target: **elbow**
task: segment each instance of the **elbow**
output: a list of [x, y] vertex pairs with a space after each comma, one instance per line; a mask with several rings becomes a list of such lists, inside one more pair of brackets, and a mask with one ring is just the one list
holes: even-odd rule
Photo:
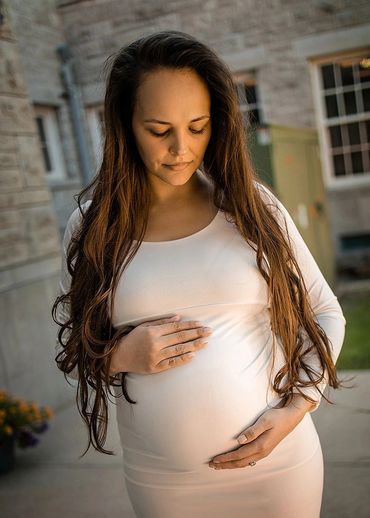
[[325, 317], [331, 317], [338, 320], [342, 322], [345, 327], [346, 323], [346, 319], [344, 315], [343, 310], [339, 302], [336, 296], [328, 300], [323, 304], [320, 305], [320, 307], [316, 307], [315, 310], [316, 317], [324, 316]]

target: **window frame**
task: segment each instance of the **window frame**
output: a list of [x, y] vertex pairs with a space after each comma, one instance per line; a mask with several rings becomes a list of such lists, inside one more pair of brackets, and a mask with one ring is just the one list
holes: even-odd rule
[[[248, 121], [251, 123], [252, 127], [255, 126], [262, 125], [264, 121], [264, 116], [260, 97], [258, 83], [257, 74], [255, 69], [251, 70], [242, 70], [233, 72], [232, 75], [235, 84], [247, 84], [253, 82], [255, 89], [256, 102], [252, 104], [248, 104], [246, 96], [245, 99], [246, 103], [239, 103], [240, 110], [243, 114], [248, 113]], [[256, 110], [259, 115], [259, 121], [250, 121], [249, 113]]]
[[[35, 122], [40, 145], [40, 151], [43, 159], [43, 163], [47, 179], [50, 180], [64, 180], [67, 178], [66, 169], [66, 165], [63, 152], [63, 146], [59, 124], [58, 109], [60, 107], [53, 105], [43, 105], [35, 103], [33, 106], [35, 115]], [[37, 118], [42, 118], [43, 129], [45, 134], [45, 139], [46, 147], [50, 163], [51, 169], [49, 172], [47, 169], [43, 153], [41, 138], [38, 127]]]
[[370, 171], [363, 173], [340, 176], [335, 176], [332, 159], [331, 144], [329, 132], [328, 128], [333, 125], [348, 124], [362, 120], [366, 120], [369, 116], [368, 112], [359, 113], [327, 119], [326, 112], [324, 89], [322, 89], [321, 74], [321, 65], [328, 65], [347, 58], [365, 57], [369, 57], [370, 51], [370, 47], [365, 47], [360, 49], [356, 49], [328, 54], [324, 56], [311, 58], [309, 64], [313, 93], [316, 123], [318, 131], [319, 137], [320, 156], [323, 167], [323, 179], [326, 187], [336, 190], [344, 190], [350, 187], [370, 186]]

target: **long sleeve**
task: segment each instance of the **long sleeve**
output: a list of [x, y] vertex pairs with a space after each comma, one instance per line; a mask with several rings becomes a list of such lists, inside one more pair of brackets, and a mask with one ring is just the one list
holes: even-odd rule
[[[263, 185], [258, 183], [262, 196], [270, 204], [279, 207], [281, 214], [275, 207], [273, 210], [282, 229], [286, 232], [284, 221], [281, 220], [283, 215], [287, 226], [289, 237], [294, 249], [295, 257], [300, 268], [307, 288], [311, 305], [315, 315], [316, 320], [324, 330], [328, 337], [332, 347], [332, 356], [334, 363], [336, 363], [340, 353], [344, 341], [346, 320], [337, 298], [324, 277], [310, 251], [287, 210], [272, 192], [268, 191]], [[320, 392], [314, 387], [302, 387], [302, 392], [311, 397], [316, 401], [316, 405], [309, 411], [311, 413], [317, 410], [322, 398]], [[305, 361], [309, 363], [310, 367], [318, 373], [322, 371], [318, 355], [313, 352]], [[327, 374], [318, 386], [322, 392], [327, 385]], [[309, 377], [303, 369], [300, 374], [300, 379], [309, 381]], [[308, 346], [310, 342], [307, 334], [303, 332], [304, 342]], [[293, 392], [299, 392], [295, 388]]]
[[[72, 236], [78, 227], [81, 221], [81, 214], [78, 206], [72, 213], [69, 218], [66, 226], [62, 243], [62, 248], [61, 269], [59, 281], [59, 291], [58, 295], [66, 294], [70, 290], [71, 277], [68, 271], [67, 264], [67, 250]], [[57, 315], [59, 321], [64, 322], [69, 318], [69, 316], [63, 304], [58, 304]], [[67, 376], [72, 379], [78, 380], [77, 365]], [[91, 202], [91, 199], [81, 205], [84, 212]], [[56, 342], [56, 353], [60, 350], [61, 346], [57, 339]]]

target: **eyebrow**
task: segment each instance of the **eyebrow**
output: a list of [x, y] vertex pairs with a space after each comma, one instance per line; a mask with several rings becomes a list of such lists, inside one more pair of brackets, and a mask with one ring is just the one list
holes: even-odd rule
[[[169, 122], [163, 121], [156, 119], [145, 119], [144, 122], [154, 122], [159, 124], [170, 125], [170, 123]], [[203, 115], [203, 116], [198, 117], [190, 121], [191, 122], [195, 122], [204, 119], [209, 118], [211, 117], [207, 115]]]

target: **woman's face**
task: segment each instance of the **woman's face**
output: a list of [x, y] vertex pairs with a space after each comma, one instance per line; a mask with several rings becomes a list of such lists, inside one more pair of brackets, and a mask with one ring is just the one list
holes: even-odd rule
[[[211, 134], [211, 121], [210, 117], [211, 101], [209, 92], [202, 80], [194, 71], [185, 69], [180, 70], [162, 69], [145, 76], [137, 91], [137, 100], [133, 110], [132, 127], [139, 153], [146, 167], [150, 182], [157, 192], [164, 189], [168, 194], [173, 191], [173, 187], [186, 184], [202, 162]], [[172, 169], [168, 166], [181, 162], [190, 162], [181, 170]]]

